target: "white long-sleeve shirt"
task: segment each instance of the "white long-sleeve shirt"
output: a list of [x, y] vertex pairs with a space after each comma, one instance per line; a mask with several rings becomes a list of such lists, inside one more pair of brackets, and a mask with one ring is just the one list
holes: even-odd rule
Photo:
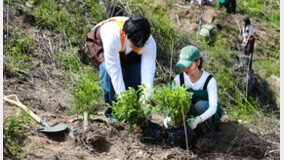
[[[120, 57], [119, 53], [122, 46], [120, 36], [120, 30], [118, 24], [114, 21], [105, 23], [100, 30], [104, 50], [105, 62], [106, 69], [111, 79], [115, 92], [118, 94], [125, 91], [125, 84], [123, 80], [122, 71], [120, 61]], [[153, 86], [153, 82], [155, 70], [156, 50], [156, 44], [151, 34], [144, 46], [141, 48], [138, 54], [141, 55], [141, 84], [146, 86], [147, 92], [145, 93], [149, 95], [151, 90]], [[124, 47], [124, 53], [127, 55], [132, 50], [129, 45], [125, 38]], [[116, 19], [121, 20], [127, 20], [129, 17], [115, 17]]]
[[[244, 40], [248, 40], [246, 38], [247, 36], [247, 38], [253, 35], [254, 33], [254, 29], [252, 25], [250, 24], [251, 25], [247, 25], [245, 29], [245, 27], [243, 27], [243, 36]], [[248, 30], [248, 32], [244, 31], [247, 30]]]
[[[203, 121], [204, 121], [209, 118], [216, 113], [217, 109], [218, 98], [217, 91], [217, 83], [214, 77], [212, 77], [209, 82], [207, 86], [207, 89], [209, 101], [209, 108], [202, 114], [200, 116], [202, 120]], [[187, 73], [183, 72], [184, 80], [184, 84], [186, 88], [190, 88], [194, 90], [202, 90], [205, 84], [207, 78], [210, 74], [207, 72], [203, 70], [202, 76], [201, 76], [199, 80], [194, 83], [191, 82], [189, 78], [186, 74]], [[174, 81], [172, 85], [179, 86], [180, 86], [180, 77], [178, 74], [174, 79]]]

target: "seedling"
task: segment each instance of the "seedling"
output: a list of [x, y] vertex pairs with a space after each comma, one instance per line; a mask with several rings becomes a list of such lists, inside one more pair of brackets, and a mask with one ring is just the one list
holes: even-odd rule
[[185, 119], [189, 112], [191, 103], [192, 94], [191, 92], [187, 92], [187, 88], [184, 88], [184, 86], [174, 86], [174, 87], [169, 84], [168, 84], [156, 89], [155, 87], [153, 97], [153, 101], [157, 104], [155, 108], [159, 111], [161, 111], [171, 117], [172, 121], [173, 120], [176, 127], [184, 126], [186, 143], [187, 150], [189, 149], [188, 144], [188, 138], [187, 134], [186, 121]]
[[142, 87], [139, 86], [139, 88], [136, 92], [134, 88], [130, 88], [124, 92], [122, 94], [118, 99], [116, 103], [115, 101], [111, 107], [117, 119], [121, 122], [129, 124], [129, 130], [132, 134], [133, 130], [133, 125], [135, 124], [140, 126], [144, 126], [147, 125], [147, 119], [145, 118], [145, 114], [150, 113], [152, 108], [150, 105], [145, 111], [144, 111], [143, 107], [139, 101], [139, 97], [143, 95]]
[[181, 86], [176, 86], [174, 87], [169, 84], [158, 88], [158, 87], [154, 89], [153, 100], [156, 104], [156, 105], [155, 109], [164, 113], [169, 116], [170, 116], [174, 123], [175, 127], [179, 127], [183, 125], [183, 112], [185, 116], [189, 114], [190, 109], [192, 93], [185, 91], [188, 89]]
[[99, 82], [95, 80], [86, 77], [82, 77], [84, 78], [76, 84], [72, 92], [74, 106], [77, 112], [84, 115], [84, 128], [85, 130], [88, 128], [89, 124], [88, 125], [89, 113], [91, 112], [95, 112], [99, 109], [99, 105], [101, 93]]

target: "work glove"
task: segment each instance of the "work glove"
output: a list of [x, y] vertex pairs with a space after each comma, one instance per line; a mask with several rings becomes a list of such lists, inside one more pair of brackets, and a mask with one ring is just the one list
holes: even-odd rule
[[148, 121], [149, 120], [150, 120], [152, 116], [152, 106], [148, 104], [144, 101], [141, 103], [141, 105], [144, 111], [144, 115]]
[[168, 127], [171, 123], [171, 117], [166, 117], [164, 120], [164, 124], [165, 128], [169, 128]]
[[202, 120], [200, 116], [196, 116], [198, 117], [188, 119], [187, 122], [189, 126], [191, 129], [195, 129], [196, 128], [198, 124], [202, 122]]
[[243, 47], [247, 47], [246, 46], [248, 42], [247, 40], [243, 40], [242, 45]]

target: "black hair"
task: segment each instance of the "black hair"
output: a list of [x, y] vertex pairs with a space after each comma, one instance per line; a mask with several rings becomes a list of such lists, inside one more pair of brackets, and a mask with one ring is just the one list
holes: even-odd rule
[[127, 35], [128, 39], [130, 39], [134, 46], [139, 47], [144, 45], [148, 39], [150, 35], [150, 25], [149, 21], [145, 17], [139, 16], [135, 17], [131, 17], [124, 23], [123, 28], [124, 33]]
[[251, 23], [248, 17], [247, 17], [242, 20], [245, 22], [245, 26], [252, 24]]
[[198, 69], [202, 69], [203, 61], [202, 57], [194, 61], [197, 62], [199, 59], [200, 61], [200, 65], [199, 63]]

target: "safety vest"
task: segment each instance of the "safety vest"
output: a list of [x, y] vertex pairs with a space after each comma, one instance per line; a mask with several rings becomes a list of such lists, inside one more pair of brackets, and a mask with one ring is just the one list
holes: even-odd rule
[[[118, 24], [120, 31], [120, 38], [122, 47], [121, 48], [120, 52], [123, 52], [124, 48], [125, 39], [125, 35], [123, 31], [123, 25], [125, 22], [125, 20], [118, 20], [114, 18], [110, 19], [109, 19], [101, 23], [101, 25], [102, 27], [105, 23], [114, 21]], [[135, 49], [134, 52], [138, 54], [141, 48], [140, 46], [139, 48]]]

